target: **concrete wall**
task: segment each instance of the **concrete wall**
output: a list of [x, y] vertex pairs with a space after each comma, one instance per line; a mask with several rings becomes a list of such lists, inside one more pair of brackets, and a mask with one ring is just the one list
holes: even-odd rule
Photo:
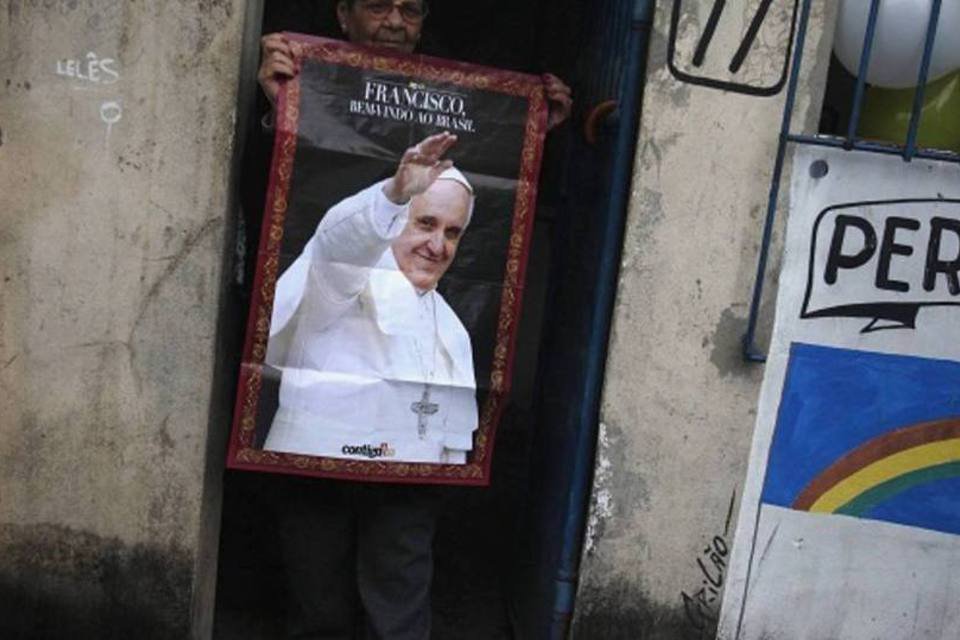
[[227, 235], [227, 212], [244, 3], [237, 0], [178, 1], [138, 3], [122, 0], [6, 0], [0, 15], [0, 534], [0, 633], [3, 637], [202, 638], [210, 628], [222, 460], [221, 433], [227, 429], [225, 416], [212, 415], [218, 308]]
[[[595, 481], [583, 559], [574, 638], [709, 638], [715, 630], [740, 491], [744, 481], [763, 366], [742, 362], [740, 340], [744, 331], [786, 92], [764, 98], [682, 81], [667, 68], [670, 13], [674, 2], [658, 3], [649, 59], [639, 145], [605, 385]], [[773, 85], [783, 63], [790, 22], [790, 2], [777, 2], [739, 77], [724, 76], [717, 59], [729, 61], [757, 3], [728, 1], [702, 72], [725, 81]], [[815, 1], [795, 116], [797, 126], [815, 130], [829, 57], [833, 20], [828, 4]], [[713, 3], [682, 1], [677, 52], [690, 52], [698, 42]], [[770, 283], [765, 308], [768, 328], [774, 286]]]

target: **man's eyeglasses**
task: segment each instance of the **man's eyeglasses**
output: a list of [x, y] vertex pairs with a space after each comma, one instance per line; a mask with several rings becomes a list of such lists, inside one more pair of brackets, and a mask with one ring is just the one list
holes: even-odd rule
[[396, 8], [405, 22], [413, 24], [422, 22], [425, 18], [428, 11], [426, 5], [411, 1], [401, 2], [396, 2], [393, 0], [367, 0], [359, 3], [362, 10], [376, 18], [381, 19], [386, 17]]

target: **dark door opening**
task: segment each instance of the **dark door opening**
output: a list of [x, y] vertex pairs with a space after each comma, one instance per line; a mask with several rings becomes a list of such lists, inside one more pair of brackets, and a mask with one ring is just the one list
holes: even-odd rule
[[[552, 459], [547, 450], [569, 451], [575, 440], [568, 429], [554, 429], [558, 411], [544, 407], [544, 385], [551, 385], [550, 398], [563, 393], [556, 369], [546, 376], [538, 373], [543, 366], [575, 367], [585, 344], [558, 345], [555, 327], [565, 310], [588, 302], [595, 244], [589, 222], [605, 202], [609, 164], [596, 159], [611, 152], [610, 131], [594, 146], [586, 149], [581, 128], [587, 109], [618, 90], [621, 41], [604, 42], [611, 26], [598, 16], [611, 5], [632, 7], [632, 0], [604, 0], [602, 9], [582, 0], [474, 0], [470, 2], [432, 1], [420, 49], [422, 53], [532, 73], [553, 72], [573, 87], [576, 102], [572, 119], [548, 136], [517, 351], [512, 399], [498, 430], [491, 487], [486, 489], [450, 488], [453, 497], [439, 527], [435, 545], [435, 570], [433, 587], [434, 639], [491, 640], [540, 636], [525, 619], [541, 615], [535, 604], [547, 594], [517, 593], [517, 588], [547, 591], [555, 561], [543, 561], [538, 548], [554, 548], [558, 532], [549, 531], [562, 506], [540, 504], [554, 491], [566, 491], [565, 484], [549, 486], [563, 470], [565, 453]], [[225, 478], [214, 639], [283, 638], [285, 604], [283, 569], [270, 509], [271, 497], [301, 479], [229, 471]], [[285, 30], [337, 37], [333, 0], [264, 0], [263, 34]], [[256, 246], [271, 142], [254, 117], [248, 136], [241, 198], [248, 246]], [[553, 350], [573, 349], [558, 357], [544, 358], [545, 335]], [[256, 115], [266, 112], [266, 102], [258, 91]], [[574, 322], [589, 325], [593, 315], [584, 312]], [[563, 290], [570, 286], [582, 288], [582, 295]], [[578, 334], [571, 325], [563, 332], [566, 337]], [[580, 275], [564, 284], [572, 269]], [[568, 444], [558, 449], [557, 438]], [[245, 280], [249, 289], [251, 266]]]

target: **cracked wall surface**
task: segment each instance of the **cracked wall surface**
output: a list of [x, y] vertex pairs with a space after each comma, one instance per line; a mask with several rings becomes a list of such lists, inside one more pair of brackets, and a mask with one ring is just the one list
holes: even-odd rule
[[244, 4], [236, 0], [155, 3], [85, 0], [7, 0], [0, 11], [0, 445], [0, 637], [88, 637], [63, 633], [63, 629], [94, 629], [101, 638], [141, 636], [171, 638], [201, 635], [209, 623], [199, 611], [210, 580], [197, 574], [216, 545], [215, 532], [204, 529], [217, 502], [203, 499], [205, 480], [222, 461], [207, 459], [219, 308]]
[[[670, 13], [674, 3], [658, 3], [649, 56], [641, 126], [605, 384], [595, 482], [582, 564], [574, 630], [574, 638], [713, 638], [738, 499], [744, 481], [763, 367], [743, 362], [741, 353], [785, 96], [762, 97], [683, 82], [670, 72], [667, 65]], [[826, 3], [814, 2], [794, 122], [796, 127], [815, 130], [829, 57], [833, 18]], [[679, 26], [680, 38], [695, 41], [712, 3], [683, 0]], [[744, 82], [753, 82], [776, 67], [769, 57], [784, 55], [762, 37], [753, 54], [761, 56], [754, 69], [747, 69]], [[712, 52], [739, 40], [724, 30], [740, 28], [739, 24], [720, 21]], [[768, 334], [776, 285], [769, 279], [762, 316]], [[777, 229], [769, 273], [778, 274], [780, 228]], [[789, 33], [789, 14], [770, 33]], [[744, 13], [747, 2], [727, 3]]]

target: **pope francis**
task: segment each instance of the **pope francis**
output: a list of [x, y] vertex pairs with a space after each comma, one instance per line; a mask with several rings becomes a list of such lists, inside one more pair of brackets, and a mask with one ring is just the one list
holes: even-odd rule
[[436, 285], [451, 264], [473, 211], [474, 192], [466, 178], [443, 157], [456, 141], [456, 135], [443, 133], [431, 136], [405, 152], [394, 176], [341, 201], [326, 213], [304, 250], [277, 281], [266, 362], [282, 370], [279, 405], [263, 448], [271, 451], [364, 460], [465, 464], [478, 418], [470, 336], [452, 309], [436, 291]]

